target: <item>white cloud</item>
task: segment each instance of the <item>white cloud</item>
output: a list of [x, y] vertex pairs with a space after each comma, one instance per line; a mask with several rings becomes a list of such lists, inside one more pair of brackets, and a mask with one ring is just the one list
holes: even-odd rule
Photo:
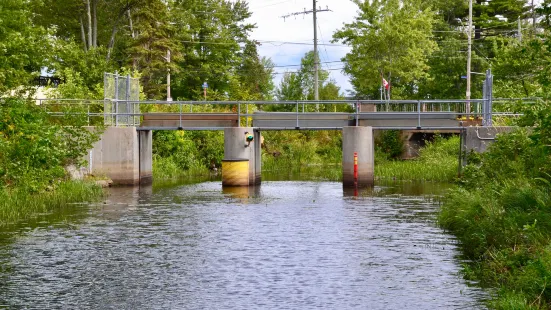
[[[253, 14], [249, 21], [256, 24], [257, 28], [252, 33], [251, 38], [260, 41], [273, 41], [300, 42], [311, 45], [297, 45], [274, 43], [263, 43], [259, 48], [259, 55], [271, 58], [275, 64], [280, 66], [300, 64], [300, 59], [306, 52], [313, 50], [313, 18], [312, 14], [293, 16], [284, 20], [281, 16], [297, 12], [312, 10], [312, 0], [248, 0], [250, 10]], [[332, 11], [318, 13], [318, 43], [329, 44], [334, 32], [342, 27], [344, 23], [352, 22], [358, 9], [356, 5], [348, 0], [317, 0], [317, 6], [323, 9], [328, 8]], [[349, 47], [339, 46], [324, 46], [319, 46], [320, 62], [327, 62], [338, 61], [349, 51]], [[343, 67], [343, 63], [322, 64], [322, 69], [331, 69], [330, 75], [338, 84], [343, 92], [352, 88], [348, 78], [338, 69]], [[290, 67], [288, 68], [277, 68], [276, 72], [290, 71], [299, 67]], [[275, 80], [278, 85], [282, 74], [276, 76]]]

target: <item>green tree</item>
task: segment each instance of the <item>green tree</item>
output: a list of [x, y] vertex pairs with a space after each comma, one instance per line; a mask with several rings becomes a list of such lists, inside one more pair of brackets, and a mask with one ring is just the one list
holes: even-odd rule
[[175, 27], [171, 23], [169, 7], [161, 0], [148, 1], [138, 8], [134, 10], [133, 17], [136, 21], [133, 25], [133, 39], [130, 47], [128, 51], [131, 57], [129, 61], [141, 74], [141, 81], [147, 98], [161, 99], [165, 97], [167, 77], [167, 73], [177, 73], [177, 67], [176, 63], [180, 57], [175, 35]]
[[[256, 42], [251, 41], [247, 42], [243, 51], [242, 62], [238, 68], [237, 73], [239, 80], [240, 88], [248, 93], [251, 100], [272, 100], [275, 86], [274, 85], [272, 76], [274, 63], [269, 59], [264, 57], [260, 58], [257, 51]], [[232, 91], [232, 95], [235, 96], [234, 91]]]
[[428, 56], [437, 49], [437, 45], [432, 39], [432, 30], [436, 20], [435, 13], [420, 0], [404, 1], [395, 0], [365, 1], [353, 0], [359, 6], [360, 14], [353, 23], [347, 24], [333, 35], [334, 41], [340, 41], [351, 46], [353, 50], [343, 58], [345, 65], [345, 72], [351, 76], [351, 83], [359, 94], [377, 98], [383, 75], [394, 87], [399, 87], [426, 77], [428, 68]]
[[27, 1], [21, 0], [3, 0], [0, 6], [0, 93], [4, 93], [17, 87], [30, 85], [34, 76], [39, 76], [41, 67], [43, 67], [51, 49], [51, 41], [43, 28], [34, 26], [31, 17], [32, 15], [27, 6]]
[[252, 15], [249, 11], [247, 2], [243, 1], [213, 0], [191, 0], [187, 1], [175, 1], [171, 11], [177, 32], [178, 39], [181, 43], [182, 60], [178, 62], [180, 70], [175, 76], [175, 82], [173, 86], [174, 97], [182, 99], [197, 99], [202, 98], [202, 84], [206, 81], [209, 85], [209, 94], [218, 94], [221, 98], [231, 96], [231, 83], [243, 59], [243, 51], [240, 45], [248, 43], [248, 34], [255, 27], [246, 20]]

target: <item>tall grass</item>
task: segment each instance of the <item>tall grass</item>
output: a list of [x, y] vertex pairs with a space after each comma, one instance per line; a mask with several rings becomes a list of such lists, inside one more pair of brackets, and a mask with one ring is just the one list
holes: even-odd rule
[[320, 167], [321, 169], [341, 164], [342, 152], [342, 136], [340, 132], [322, 131], [289, 131], [287, 132], [268, 132], [264, 133], [264, 146], [262, 162], [262, 171], [270, 173], [280, 173], [299, 172], [308, 167]]
[[211, 173], [208, 168], [204, 165], [197, 163], [190, 166], [186, 169], [181, 168], [181, 167], [172, 157], [168, 157], [154, 156], [153, 161], [153, 178], [156, 180], [170, 180], [186, 178], [196, 176], [205, 176]]
[[17, 188], [9, 190], [4, 189], [0, 191], [0, 227], [23, 220], [27, 219], [35, 215], [54, 212], [62, 209], [75, 207], [71, 203], [76, 203], [99, 200], [104, 194], [102, 188], [94, 183], [86, 182], [69, 181], [60, 183], [54, 190], [40, 193], [31, 194], [28, 192]]
[[382, 179], [428, 181], [435, 181], [450, 182], [455, 180], [457, 176], [458, 166], [459, 142], [459, 137], [452, 137], [448, 139], [438, 138], [433, 141], [428, 143], [420, 152], [420, 156], [412, 160], [400, 161], [388, 160], [385, 155], [378, 152], [376, 155], [375, 172], [376, 179]]
[[495, 293], [489, 303], [490, 307], [496, 309], [551, 309], [551, 177], [545, 170], [548, 164], [549, 156], [545, 148], [529, 139], [525, 130], [499, 137], [487, 153], [476, 159], [476, 165], [472, 164], [466, 168], [460, 186], [450, 192], [445, 199], [438, 220], [440, 225], [454, 233], [460, 242], [466, 261], [470, 262], [463, 267], [466, 278], [480, 282], [483, 286], [495, 288]]

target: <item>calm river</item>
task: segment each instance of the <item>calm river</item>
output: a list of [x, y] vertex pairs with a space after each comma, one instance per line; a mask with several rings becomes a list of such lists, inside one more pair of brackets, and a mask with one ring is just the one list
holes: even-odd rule
[[377, 186], [374, 192], [355, 197], [344, 194], [340, 182], [269, 181], [255, 190], [222, 190], [219, 181], [165, 188], [113, 189], [105, 202], [79, 206], [76, 211], [50, 216], [0, 233], [0, 308], [57, 309], [396, 309], [481, 309], [486, 295], [479, 289], [468, 285], [459, 275], [460, 263], [456, 240], [436, 226], [434, 217], [439, 205], [421, 190], [411, 192], [401, 188]]

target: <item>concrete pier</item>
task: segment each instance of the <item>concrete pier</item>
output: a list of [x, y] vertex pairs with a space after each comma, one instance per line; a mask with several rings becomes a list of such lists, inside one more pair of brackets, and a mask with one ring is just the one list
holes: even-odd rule
[[465, 127], [465, 140], [464, 138], [462, 149], [468, 153], [473, 152], [481, 153], [486, 152], [487, 148], [494, 142], [497, 135], [504, 133], [509, 133], [519, 128], [517, 127], [508, 127], [504, 126], [502, 127]]
[[[249, 127], [233, 127], [233, 128], [224, 128], [224, 160], [236, 160], [245, 159], [249, 160], [249, 185], [260, 185], [261, 179], [261, 157], [260, 134], [254, 132], [253, 128]], [[253, 136], [253, 141], [247, 142], [246, 138], [249, 134]]]
[[95, 143], [89, 155], [90, 166], [90, 173], [97, 176], [105, 176], [113, 180], [113, 185], [137, 185], [141, 183], [151, 183], [152, 179], [152, 135], [151, 131], [137, 131], [135, 127], [108, 127], [101, 136], [101, 139]]
[[152, 161], [152, 140], [153, 136], [152, 131], [138, 131], [139, 137], [139, 178], [140, 176], [139, 184], [151, 184], [153, 180]]
[[[343, 151], [342, 165], [343, 173], [343, 187], [353, 187], [356, 185], [359, 187], [366, 187], [374, 185], [374, 146], [373, 131], [372, 127], [343, 127], [343, 145], [342, 143]], [[356, 181], [354, 177], [354, 153], [357, 153], [358, 176]]]

